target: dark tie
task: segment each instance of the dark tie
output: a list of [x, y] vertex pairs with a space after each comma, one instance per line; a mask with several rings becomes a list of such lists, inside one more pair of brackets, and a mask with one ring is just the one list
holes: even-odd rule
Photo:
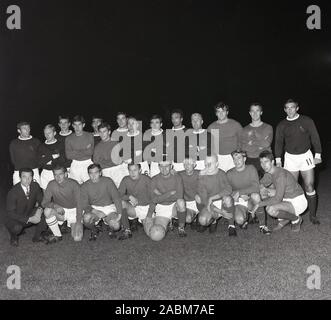
[[27, 199], [29, 199], [30, 193], [30, 186], [27, 186], [26, 189], [26, 195]]

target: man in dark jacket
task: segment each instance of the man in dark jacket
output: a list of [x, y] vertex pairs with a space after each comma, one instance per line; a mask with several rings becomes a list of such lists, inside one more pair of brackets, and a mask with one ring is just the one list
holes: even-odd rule
[[43, 193], [38, 183], [33, 181], [33, 170], [29, 168], [23, 168], [19, 170], [20, 182], [14, 185], [7, 195], [7, 204], [5, 217], [4, 221], [10, 235], [10, 244], [17, 247], [18, 245], [18, 238], [25, 228], [35, 225], [36, 226], [33, 238], [33, 242], [40, 242], [44, 240], [42, 233], [47, 227], [44, 217], [42, 215], [43, 210], [40, 205], [43, 197]]

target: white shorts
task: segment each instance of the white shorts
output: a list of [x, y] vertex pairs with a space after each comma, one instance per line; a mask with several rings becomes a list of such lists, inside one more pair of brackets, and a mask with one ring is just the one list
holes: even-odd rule
[[295, 210], [295, 215], [298, 216], [302, 214], [307, 209], [308, 205], [307, 199], [306, 198], [304, 194], [301, 195], [296, 197], [292, 199], [288, 199], [284, 198], [283, 201], [288, 202], [290, 202], [293, 206]]
[[58, 222], [59, 225], [62, 225], [64, 222], [65, 221], [67, 221], [67, 225], [70, 227], [71, 224], [75, 224], [77, 222], [76, 217], [77, 213], [77, 209], [75, 208], [70, 209], [64, 208], [63, 208], [65, 213], [64, 216], [65, 220], [63, 221], [59, 221]]
[[108, 168], [102, 169], [102, 175], [105, 177], [111, 178], [116, 186], [118, 188], [122, 180], [125, 176], [129, 175], [127, 164], [123, 163], [123, 164]]
[[159, 166], [160, 165], [156, 162], [151, 162], [150, 169], [150, 176], [153, 177], [160, 173]]
[[218, 155], [218, 168], [226, 172], [235, 167], [232, 156], [231, 157], [231, 153], [230, 155]]
[[239, 205], [243, 206], [247, 208], [248, 206], [248, 201], [246, 201], [240, 197], [239, 197], [238, 201], [234, 202], [234, 205]]
[[91, 206], [93, 209], [101, 211], [107, 216], [112, 213], [117, 213], [117, 210], [115, 205], [113, 204], [106, 206], [97, 206], [93, 205]]
[[198, 212], [199, 212], [198, 208], [197, 207], [196, 201], [186, 201], [186, 209], [192, 210], [193, 211], [197, 213]]
[[177, 172], [183, 171], [185, 170], [184, 165], [183, 163], [175, 163], [174, 161], [173, 165], [173, 169]]
[[213, 201], [212, 203], [216, 208], [221, 209], [222, 209], [222, 200], [215, 200], [217, 201]]
[[53, 180], [54, 180], [54, 175], [52, 170], [43, 169], [40, 176], [40, 184], [41, 188], [45, 190], [46, 189], [49, 182]]
[[315, 168], [314, 159], [313, 155], [310, 149], [306, 153], [297, 155], [290, 154], [286, 152], [284, 158], [284, 169], [285, 169], [292, 172], [305, 171]]
[[176, 207], [176, 202], [173, 203], [169, 205], [165, 205], [157, 204], [155, 208], [155, 216], [157, 217], [159, 216], [164, 217], [170, 219], [172, 219], [173, 215], [173, 209], [175, 205]]
[[[117, 213], [117, 210], [115, 205], [113, 204], [106, 206], [96, 206], [92, 205], [91, 207], [96, 210], [102, 211], [105, 215], [106, 217], [108, 216], [112, 213]], [[96, 225], [102, 220], [104, 220], [104, 223], [107, 224], [103, 217], [103, 219], [96, 220], [95, 225]], [[119, 214], [118, 218], [118, 222], [121, 218], [121, 217]]]
[[139, 206], [134, 207], [136, 214], [136, 218], [138, 218], [141, 223], [146, 217], [148, 213], [149, 209], [149, 205], [142, 206], [138, 205]]
[[196, 160], [196, 165], [195, 169], [200, 171], [205, 169], [205, 164], [204, 160], [198, 160], [197, 162]]
[[69, 175], [69, 177], [75, 180], [80, 184], [84, 183], [85, 182], [90, 179], [88, 174], [88, 170], [87, 169], [89, 165], [93, 164], [92, 160], [90, 159], [82, 161], [73, 160], [71, 164]]
[[[38, 168], [34, 168], [36, 169], [33, 169], [34, 174], [33, 176], [33, 180], [39, 184], [40, 186], [40, 176]], [[17, 170], [15, 170], [13, 174], [13, 185], [14, 185], [20, 182], [21, 181], [19, 175], [19, 171]]]

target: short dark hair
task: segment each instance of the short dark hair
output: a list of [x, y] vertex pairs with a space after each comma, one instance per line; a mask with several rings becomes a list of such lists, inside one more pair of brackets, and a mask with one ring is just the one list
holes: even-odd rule
[[107, 128], [110, 132], [111, 128], [110, 124], [108, 124], [108, 123], [104, 121], [99, 125], [98, 126], [98, 130], [100, 130], [102, 128]]
[[141, 171], [141, 164], [140, 163], [136, 163], [132, 162], [128, 164], [128, 169], [133, 166], [137, 166], [139, 171], [140, 169]]
[[89, 165], [87, 169], [88, 174], [89, 172], [89, 171], [93, 169], [98, 168], [98, 169], [101, 173], [102, 170], [101, 165], [96, 163], [92, 163], [94, 164]]
[[268, 158], [271, 162], [272, 161], [274, 160], [274, 156], [272, 152], [268, 150], [265, 150], [261, 152], [259, 156], [260, 159], [264, 158]]
[[220, 102], [218, 103], [214, 106], [214, 111], [216, 112], [219, 110], [217, 109], [222, 109], [228, 111], [229, 113], [230, 109], [229, 105], [228, 105], [223, 102]]
[[116, 117], [116, 118], [120, 115], [124, 115], [127, 119], [128, 115], [124, 112], [120, 111], [121, 112], [117, 112]]
[[245, 151], [238, 149], [231, 152], [231, 154], [232, 158], [235, 154], [241, 154], [242, 156], [247, 158], [247, 155]]
[[34, 174], [34, 173], [32, 169], [30, 168], [24, 167], [26, 168], [23, 168], [19, 169], [19, 177], [21, 178], [23, 172], [26, 173], [31, 173], [33, 178]]
[[30, 123], [26, 121], [21, 121], [17, 123], [17, 129], [21, 129], [21, 127], [26, 125], [30, 126]]
[[152, 115], [152, 117], [150, 118], [150, 122], [151, 121], [155, 119], [159, 119], [162, 124], [162, 120], [163, 120], [161, 116], [157, 114], [156, 114]]
[[76, 122], [82, 122], [80, 123], [85, 124], [85, 120], [83, 116], [79, 115], [77, 115], [73, 117], [73, 123]]
[[296, 105], [297, 108], [299, 105], [300, 104], [296, 101], [292, 99], [288, 99], [284, 104], [284, 108], [286, 105], [286, 104], [293, 103]]
[[257, 102], [254, 102], [250, 104], [249, 110], [250, 110], [252, 106], [258, 106], [259, 107], [261, 112], [263, 112], [263, 108], [261, 104]]
[[174, 108], [171, 112], [171, 116], [176, 113], [178, 113], [181, 117], [182, 119], [184, 116], [184, 114], [182, 110], [177, 108], [175, 110]]
[[64, 174], [65, 173], [67, 172], [67, 169], [64, 165], [58, 164], [57, 164], [53, 166], [52, 170], [53, 172], [55, 171], [62, 170]]
[[97, 116], [93, 116], [92, 119], [92, 121], [96, 119], [101, 120], [99, 121], [103, 122], [103, 118]]
[[59, 115], [58, 118], [59, 123], [61, 121], [59, 120], [65, 119], [63, 120], [68, 120], [70, 123], [70, 117], [67, 115]]

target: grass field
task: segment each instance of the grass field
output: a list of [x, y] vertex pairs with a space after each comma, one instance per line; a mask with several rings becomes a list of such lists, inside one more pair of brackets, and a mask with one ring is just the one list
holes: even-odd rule
[[[87, 231], [81, 243], [74, 243], [67, 234], [61, 243], [49, 246], [31, 243], [32, 229], [20, 238], [20, 245], [17, 249], [10, 246], [7, 231], [0, 225], [0, 299], [7, 299], [208, 299], [331, 299], [331, 220], [330, 211], [331, 169], [321, 172], [318, 190], [320, 196], [318, 215], [321, 222], [320, 226], [311, 225], [306, 214], [300, 233], [294, 234], [289, 227], [268, 237], [259, 233], [256, 225], [250, 226], [248, 230], [238, 230], [238, 238], [228, 238], [226, 224], [220, 222], [217, 234], [200, 234], [188, 229], [188, 238], [178, 238], [175, 233], [169, 233], [163, 241], [158, 243], [150, 241], [140, 228], [129, 241], [110, 240], [104, 232], [96, 242], [89, 242]], [[6, 270], [9, 265], [18, 265], [21, 269], [22, 282], [20, 290], [8, 290], [6, 284], [7, 276]], [[321, 290], [309, 290], [306, 285], [308, 275], [307, 268], [311, 265], [318, 265], [321, 270]], [[269, 225], [273, 226], [275, 222], [269, 218]]]

